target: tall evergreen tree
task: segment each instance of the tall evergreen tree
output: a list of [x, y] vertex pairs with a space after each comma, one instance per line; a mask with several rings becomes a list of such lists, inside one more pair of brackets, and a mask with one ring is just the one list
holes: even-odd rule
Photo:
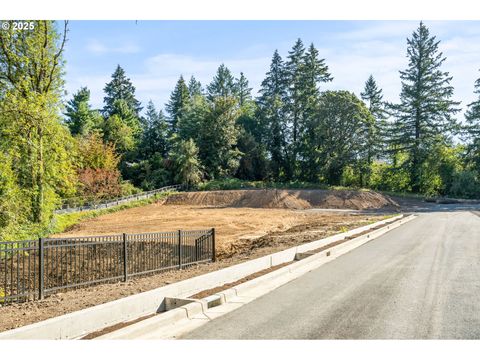
[[314, 171], [316, 168], [315, 162], [317, 157], [315, 148], [313, 145], [315, 137], [315, 127], [317, 110], [317, 106], [320, 96], [320, 84], [326, 82], [332, 81], [333, 79], [326, 64], [324, 59], [319, 59], [319, 53], [312, 43], [304, 55], [300, 76], [302, 86], [301, 90], [300, 107], [302, 113], [301, 120], [298, 124], [298, 142], [297, 149], [301, 166], [300, 170], [301, 178], [309, 180], [315, 180], [319, 177]]
[[155, 154], [159, 154], [163, 157], [166, 157], [169, 149], [168, 142], [168, 125], [165, 117], [162, 111], [157, 112], [157, 111], [151, 99], [148, 103], [146, 108], [145, 121], [146, 126], [143, 132], [141, 142], [139, 146], [139, 153], [143, 159], [147, 159]]
[[202, 178], [202, 167], [198, 156], [199, 150], [192, 138], [188, 140], [180, 140], [175, 146], [171, 155], [175, 168], [175, 172], [174, 181], [185, 185], [189, 188], [199, 183]]
[[234, 96], [236, 92], [235, 81], [234, 77], [228, 68], [223, 64], [221, 64], [218, 69], [211, 83], [207, 87], [207, 97], [211, 102], [217, 97], [225, 97], [223, 98]]
[[235, 86], [235, 92], [237, 97], [239, 101], [239, 105], [242, 107], [246, 102], [251, 100], [252, 99], [252, 95], [251, 94], [252, 88], [249, 87], [249, 83], [247, 79], [244, 75], [242, 71], [240, 74], [240, 78], [236, 79]]
[[66, 117], [65, 122], [69, 128], [72, 135], [76, 135], [85, 136], [95, 129], [100, 128], [102, 120], [103, 120], [100, 114], [97, 110], [92, 110], [89, 103], [90, 99], [90, 91], [87, 87], [82, 87], [74, 94], [72, 99], [67, 102], [65, 115]]
[[232, 97], [220, 97], [215, 98], [209, 105], [208, 111], [200, 126], [197, 144], [199, 151], [199, 155], [207, 173], [212, 179], [230, 176], [234, 174], [238, 167], [239, 163], [239, 158], [241, 154], [236, 146], [238, 141], [239, 130], [236, 123], [239, 115], [239, 111], [237, 101]]
[[291, 152], [290, 160], [294, 170], [294, 176], [297, 168], [297, 158], [299, 134], [299, 125], [302, 121], [303, 110], [302, 106], [303, 90], [303, 78], [302, 74], [304, 63], [304, 59], [305, 49], [302, 40], [298, 38], [291, 51], [289, 51], [286, 64], [286, 68], [288, 76], [288, 90], [286, 106], [291, 128], [290, 148]]
[[[379, 157], [384, 150], [385, 142], [388, 135], [388, 130], [386, 121], [387, 117], [387, 113], [385, 109], [385, 105], [383, 98], [382, 90], [377, 85], [373, 75], [370, 75], [365, 84], [364, 91], [360, 93], [361, 97], [366, 103], [375, 120], [374, 122], [367, 124], [370, 125], [366, 128], [367, 152], [365, 162], [365, 168], [362, 174], [361, 185], [369, 185], [371, 165], [375, 157]], [[365, 171], [365, 176], [362, 175]]]
[[400, 103], [392, 107], [396, 119], [394, 137], [391, 142], [397, 150], [408, 154], [408, 161], [404, 164], [409, 168], [411, 187], [414, 192], [420, 191], [422, 165], [425, 160], [429, 150], [438, 139], [444, 138], [457, 128], [454, 116], [459, 110], [456, 106], [460, 103], [452, 100], [453, 88], [450, 84], [452, 78], [449, 73], [441, 70], [441, 66], [446, 59], [438, 49], [439, 42], [434, 36], [430, 36], [428, 28], [421, 22], [418, 28], [407, 41], [408, 46], [407, 53], [409, 60], [408, 68], [400, 73], [402, 84], [402, 90], [400, 96]]
[[285, 105], [284, 101], [287, 93], [287, 75], [283, 61], [277, 50], [275, 50], [272, 59], [269, 71], [268, 71], [259, 91], [260, 95], [257, 100], [258, 108], [258, 114], [261, 130], [260, 142], [265, 144], [270, 157], [272, 176], [276, 179], [290, 177], [290, 169], [288, 165], [287, 146], [287, 123], [285, 113]]
[[170, 126], [172, 132], [177, 132], [177, 124], [179, 120], [182, 116], [186, 105], [188, 104], [190, 97], [189, 90], [184, 79], [182, 75], [181, 75], [172, 93], [171, 93], [169, 102], [166, 105], [166, 109], [169, 116], [169, 120]]
[[476, 80], [474, 93], [478, 95], [478, 99], [468, 105], [468, 109], [465, 114], [466, 124], [465, 128], [467, 133], [469, 142], [467, 147], [468, 151], [468, 158], [469, 162], [473, 165], [474, 169], [480, 174], [480, 78]]
[[203, 90], [200, 81], [197, 81], [194, 76], [191, 76], [191, 77], [188, 84], [188, 90], [191, 97], [202, 95], [203, 95]]
[[118, 65], [112, 76], [112, 80], [105, 85], [104, 91], [106, 95], [104, 98], [105, 105], [103, 111], [104, 116], [107, 118], [113, 114], [115, 101], [120, 100], [124, 100], [129, 108], [134, 112], [137, 117], [142, 109], [140, 102], [135, 97], [135, 88], [130, 79], [126, 77], [125, 70]]

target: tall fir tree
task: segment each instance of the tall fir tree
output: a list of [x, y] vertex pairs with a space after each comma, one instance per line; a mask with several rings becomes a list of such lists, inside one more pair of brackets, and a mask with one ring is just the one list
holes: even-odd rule
[[251, 94], [252, 88], [249, 87], [249, 83], [247, 79], [241, 71], [240, 76], [237, 80], [236, 78], [235, 87], [235, 92], [239, 102], [240, 107], [242, 107], [246, 102], [251, 100], [252, 99], [252, 95]]
[[97, 110], [92, 110], [89, 103], [90, 99], [90, 91], [87, 87], [82, 87], [73, 95], [72, 99], [67, 102], [65, 114], [66, 117], [65, 122], [69, 128], [72, 135], [86, 136], [96, 129], [99, 129], [103, 120], [100, 114]]
[[467, 146], [467, 157], [469, 162], [480, 175], [480, 78], [476, 80], [474, 93], [478, 95], [478, 99], [468, 105], [468, 108], [465, 114], [466, 123], [465, 127], [469, 142]]
[[286, 113], [289, 119], [290, 136], [289, 138], [290, 156], [289, 160], [292, 166], [293, 172], [290, 176], [296, 177], [298, 170], [297, 156], [299, 143], [299, 125], [303, 120], [303, 110], [302, 106], [303, 90], [303, 83], [302, 74], [304, 63], [305, 48], [301, 39], [298, 38], [292, 49], [288, 54], [286, 63], [286, 67], [288, 79], [288, 90], [286, 102]]
[[167, 156], [169, 150], [168, 137], [168, 125], [165, 117], [162, 111], [157, 112], [157, 111], [151, 99], [147, 104], [145, 116], [145, 128], [142, 134], [142, 138], [139, 147], [139, 151], [141, 158], [148, 159], [154, 155], [159, 154], [163, 157]]
[[104, 116], [107, 118], [112, 115], [115, 107], [115, 101], [120, 100], [124, 100], [130, 109], [134, 112], [137, 117], [142, 109], [141, 104], [135, 97], [135, 88], [129, 78], [127, 78], [125, 71], [119, 64], [112, 75], [111, 82], [107, 83], [104, 89], [105, 94], [104, 101], [105, 105], [103, 111]]
[[217, 97], [231, 97], [235, 95], [236, 91], [235, 81], [234, 77], [229, 69], [223, 64], [221, 64], [218, 69], [211, 83], [207, 85], [207, 97], [211, 102]]
[[270, 158], [270, 168], [274, 179], [282, 179], [289, 178], [291, 173], [288, 160], [287, 137], [288, 126], [285, 114], [285, 100], [287, 93], [287, 75], [284, 62], [276, 49], [271, 60], [270, 68], [261, 84], [260, 95], [257, 100], [258, 108], [258, 114], [261, 130], [261, 135], [259, 141], [265, 144]]
[[365, 84], [364, 90], [360, 94], [361, 98], [366, 104], [375, 121], [368, 123], [368, 127], [365, 128], [367, 144], [367, 150], [364, 169], [362, 172], [361, 186], [368, 186], [370, 182], [371, 170], [371, 164], [375, 158], [379, 158], [384, 151], [385, 142], [389, 133], [386, 120], [387, 118], [387, 113], [385, 109], [385, 103], [383, 99], [382, 89], [378, 87], [373, 75], [370, 75]]
[[239, 160], [241, 154], [236, 146], [238, 141], [239, 130], [237, 124], [237, 120], [239, 116], [239, 110], [236, 99], [232, 97], [224, 97], [220, 96], [208, 103], [208, 110], [206, 115], [200, 124], [199, 133], [197, 143], [200, 158], [210, 179], [232, 176], [238, 168]]
[[400, 103], [392, 106], [395, 117], [395, 127], [391, 143], [396, 150], [408, 154], [408, 159], [405, 163], [410, 175], [411, 190], [418, 193], [421, 189], [422, 166], [430, 149], [438, 139], [444, 139], [452, 133], [457, 127], [454, 115], [459, 111], [457, 107], [460, 103], [452, 100], [453, 88], [450, 84], [452, 78], [449, 73], [441, 70], [442, 65], [446, 59], [438, 49], [439, 42], [434, 36], [430, 36], [428, 28], [421, 22], [418, 28], [407, 41], [407, 56], [409, 60], [408, 68], [400, 73], [402, 84], [402, 90], [400, 96]]
[[196, 80], [194, 76], [191, 76], [191, 77], [188, 84], [188, 92], [189, 90], [190, 97], [199, 96], [203, 95], [203, 89], [200, 81]]
[[300, 174], [297, 175], [302, 179], [314, 181], [318, 179], [318, 175], [315, 171], [316, 168], [317, 150], [314, 145], [317, 109], [317, 105], [320, 97], [320, 86], [322, 83], [329, 82], [333, 80], [325, 61], [319, 57], [319, 53], [312, 43], [309, 47], [304, 56], [300, 74], [300, 78], [302, 86], [300, 90], [300, 97], [299, 101], [302, 114], [297, 125], [298, 139], [297, 151], [299, 156]]
[[177, 132], [177, 124], [179, 120], [182, 116], [184, 112], [185, 108], [189, 101], [190, 97], [190, 93], [186, 83], [183, 77], [184, 76], [180, 76], [172, 93], [171, 93], [169, 102], [166, 105], [166, 110], [169, 116], [170, 128], [172, 132]]

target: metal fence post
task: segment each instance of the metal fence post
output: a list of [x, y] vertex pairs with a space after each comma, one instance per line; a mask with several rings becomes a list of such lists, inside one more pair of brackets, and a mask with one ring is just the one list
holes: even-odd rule
[[182, 231], [180, 230], [178, 230], [178, 257], [179, 269], [182, 269], [182, 243], [181, 245]]
[[126, 282], [128, 278], [128, 265], [127, 261], [128, 257], [127, 236], [126, 233], [123, 233], [123, 264], [124, 278], [124, 282]]
[[43, 238], [39, 238], [39, 287], [39, 300], [44, 299], [44, 240]]
[[216, 257], [215, 240], [215, 228], [212, 228], [212, 257], [212, 261], [214, 262], [216, 261]]

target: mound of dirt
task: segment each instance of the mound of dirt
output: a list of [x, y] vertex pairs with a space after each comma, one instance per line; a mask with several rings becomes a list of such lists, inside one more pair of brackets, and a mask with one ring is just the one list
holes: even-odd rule
[[337, 209], [352, 209], [356, 210], [369, 209], [378, 209], [386, 207], [397, 207], [398, 205], [395, 201], [388, 197], [378, 193], [371, 191], [327, 190], [284, 190], [267, 189], [263, 190], [246, 190], [212, 191], [194, 192], [180, 193], [172, 195], [165, 200], [165, 204], [170, 205], [194, 205], [220, 207], [276, 208], [297, 210], [314, 208]]

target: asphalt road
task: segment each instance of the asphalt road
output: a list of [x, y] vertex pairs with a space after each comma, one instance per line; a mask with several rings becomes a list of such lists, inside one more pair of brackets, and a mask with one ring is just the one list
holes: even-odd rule
[[416, 219], [374, 240], [234, 311], [214, 320], [184, 336], [187, 339], [480, 339], [480, 214], [469, 211], [451, 211], [445, 212], [423, 213]]

